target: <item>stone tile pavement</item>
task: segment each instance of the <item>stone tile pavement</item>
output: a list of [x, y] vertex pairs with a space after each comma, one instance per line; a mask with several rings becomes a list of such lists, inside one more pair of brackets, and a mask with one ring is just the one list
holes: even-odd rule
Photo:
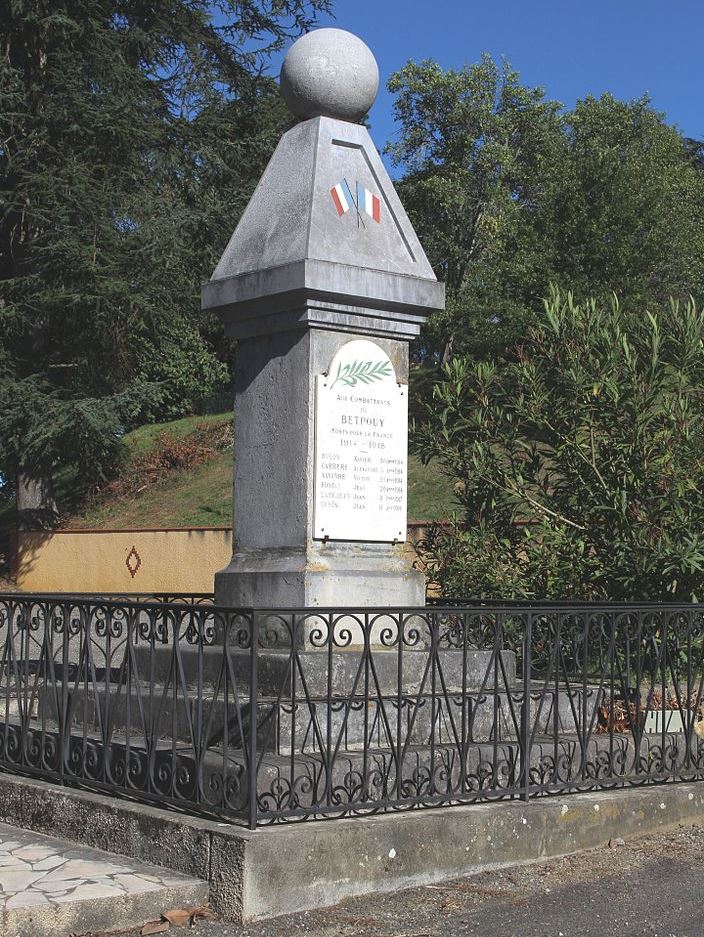
[[93, 929], [138, 924], [169, 908], [201, 903], [207, 900], [207, 886], [185, 875], [6, 825], [0, 823], [0, 932], [4, 937], [61, 935]]

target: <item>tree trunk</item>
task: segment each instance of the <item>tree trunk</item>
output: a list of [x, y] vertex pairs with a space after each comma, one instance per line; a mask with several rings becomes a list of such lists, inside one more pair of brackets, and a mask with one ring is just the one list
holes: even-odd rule
[[453, 336], [450, 336], [449, 340], [447, 340], [445, 344], [441, 361], [441, 365], [443, 366], [447, 365], [450, 360], [452, 356], [453, 346]]
[[29, 530], [48, 529], [55, 526], [58, 514], [57, 506], [53, 496], [53, 490], [51, 472], [45, 471], [30, 470], [20, 467], [17, 473], [16, 498], [17, 502], [17, 526], [19, 530]]

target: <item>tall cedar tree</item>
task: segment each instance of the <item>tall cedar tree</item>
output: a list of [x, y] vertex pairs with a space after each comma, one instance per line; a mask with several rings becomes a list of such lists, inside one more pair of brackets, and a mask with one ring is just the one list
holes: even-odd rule
[[216, 324], [200, 319], [198, 292], [236, 222], [287, 119], [273, 82], [262, 73], [268, 56], [310, 25], [329, 0], [11, 0], [0, 8], [0, 479], [16, 491], [21, 523], [47, 523], [53, 519], [52, 474], [58, 464], [76, 466], [84, 478], [100, 477], [114, 458], [122, 430], [135, 422], [184, 415], [226, 378]]

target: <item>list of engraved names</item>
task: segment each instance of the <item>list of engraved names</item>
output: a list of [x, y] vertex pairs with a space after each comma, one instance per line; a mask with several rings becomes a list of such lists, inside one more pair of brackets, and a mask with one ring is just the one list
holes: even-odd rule
[[373, 541], [402, 541], [406, 539], [406, 502], [408, 405], [407, 388], [397, 384], [392, 374], [369, 387], [362, 384], [349, 386], [322, 375], [317, 377], [316, 412], [316, 450], [314, 524], [316, 538]]

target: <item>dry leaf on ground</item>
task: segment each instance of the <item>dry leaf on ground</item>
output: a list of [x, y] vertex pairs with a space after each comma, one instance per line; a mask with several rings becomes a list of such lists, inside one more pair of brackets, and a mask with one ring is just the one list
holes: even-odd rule
[[167, 921], [153, 921], [145, 924], [140, 930], [140, 937], [149, 937], [153, 935], [167, 932], [170, 928], [171, 924]]
[[196, 907], [189, 907], [170, 909], [162, 914], [163, 919], [171, 925], [175, 927], [183, 926], [187, 924], [194, 925], [195, 921], [199, 919], [208, 920], [213, 920], [216, 916], [208, 904]]
[[190, 922], [193, 909], [191, 908], [178, 908], [163, 912], [163, 918], [170, 924], [176, 927], [185, 925]]

